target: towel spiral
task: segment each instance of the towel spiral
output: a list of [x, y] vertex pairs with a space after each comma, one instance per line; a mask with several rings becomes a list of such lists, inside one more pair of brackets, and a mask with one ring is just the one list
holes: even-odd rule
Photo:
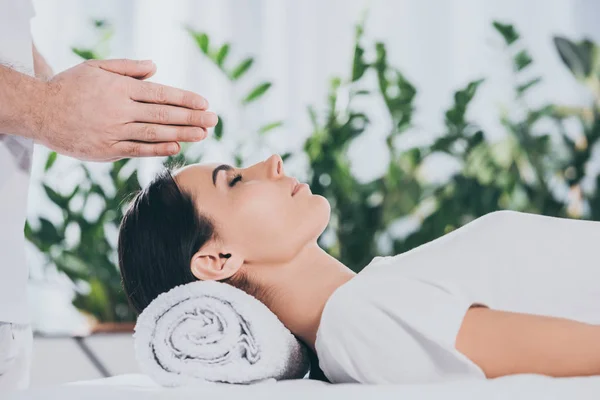
[[207, 381], [215, 382], [248, 383], [271, 378], [280, 379], [300, 378], [308, 371], [308, 357], [304, 347], [266, 306], [253, 297], [231, 286], [216, 282], [194, 282], [180, 286], [158, 296], [139, 316], [135, 331], [135, 341], [136, 355], [141, 369], [159, 383], [166, 386], [174, 386]]

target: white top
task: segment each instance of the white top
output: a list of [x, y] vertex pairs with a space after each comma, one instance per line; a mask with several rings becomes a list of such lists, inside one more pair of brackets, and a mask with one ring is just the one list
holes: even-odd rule
[[[24, 229], [33, 141], [10, 135], [10, 132], [0, 132], [0, 321], [20, 323], [29, 322], [26, 292], [28, 272], [25, 256]], [[0, 0], [0, 63], [33, 76], [32, 40], [30, 30], [30, 20], [35, 14], [30, 0]]]
[[359, 274], [335, 291], [325, 306], [315, 345], [322, 371], [332, 382], [389, 383], [423, 383], [450, 379], [485, 378], [483, 371], [455, 348], [456, 337], [464, 316], [471, 305], [480, 304], [498, 310], [562, 317], [593, 324], [600, 324], [600, 268], [598, 248], [600, 233], [600, 223], [556, 218], [506, 211], [486, 215], [440, 238], [403, 254], [392, 257], [377, 257]]

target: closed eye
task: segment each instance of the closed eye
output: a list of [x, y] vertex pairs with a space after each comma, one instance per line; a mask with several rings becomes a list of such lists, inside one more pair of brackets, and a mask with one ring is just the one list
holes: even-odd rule
[[229, 185], [229, 187], [234, 187], [236, 183], [242, 180], [242, 175], [238, 173], [234, 177], [230, 182]]

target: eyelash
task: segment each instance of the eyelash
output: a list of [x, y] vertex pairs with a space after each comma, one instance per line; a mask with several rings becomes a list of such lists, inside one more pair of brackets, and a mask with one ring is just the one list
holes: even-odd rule
[[230, 182], [229, 185], [229, 187], [231, 187], [235, 186], [236, 183], [242, 180], [242, 175], [238, 173], [234, 177]]

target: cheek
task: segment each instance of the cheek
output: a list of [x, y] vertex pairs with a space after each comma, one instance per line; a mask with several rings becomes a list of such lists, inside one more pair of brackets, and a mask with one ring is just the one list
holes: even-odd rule
[[326, 199], [320, 196], [306, 196], [299, 198], [286, 197], [280, 190], [256, 186], [256, 188], [248, 187], [236, 200], [231, 209], [231, 215], [226, 219], [231, 223], [229, 231], [234, 235], [235, 241], [244, 247], [246, 254], [256, 261], [284, 261], [296, 255], [308, 242], [316, 240], [326, 227], [329, 221], [330, 208]]
[[243, 227], [244, 235], [251, 235], [257, 239], [266, 240], [271, 240], [278, 235], [282, 235], [285, 231], [291, 227], [291, 216], [294, 214], [291, 200], [284, 197], [281, 192], [256, 185], [256, 187], [250, 187], [242, 193], [241, 193], [234, 206], [235, 217]]
[[304, 246], [310, 241], [315, 241], [327, 226], [330, 214], [330, 206], [326, 199], [320, 196], [306, 196], [302, 198], [286, 198], [279, 193], [249, 192], [243, 197], [243, 201], [234, 208], [236, 224], [239, 228], [236, 233], [239, 243], [244, 243], [247, 252], [256, 259], [267, 260], [285, 260], [294, 256]]

